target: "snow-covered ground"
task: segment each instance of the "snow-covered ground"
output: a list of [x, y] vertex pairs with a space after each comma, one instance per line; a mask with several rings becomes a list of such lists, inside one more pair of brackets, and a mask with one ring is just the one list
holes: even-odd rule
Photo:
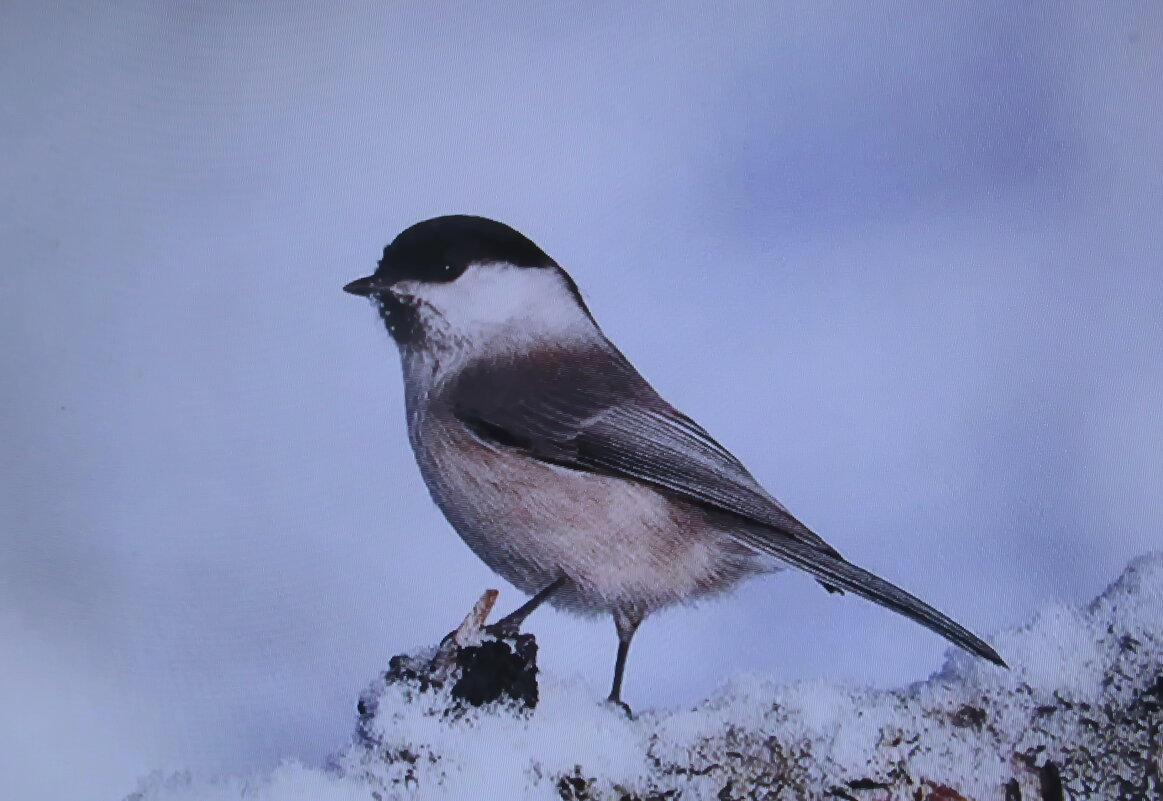
[[[504, 701], [473, 708], [453, 699], [450, 681], [438, 688], [381, 676], [363, 696], [358, 734], [322, 768], [287, 762], [268, 774], [243, 778], [203, 778], [186, 774], [149, 776], [129, 798], [133, 801], [267, 801], [365, 799], [663, 799], [809, 798], [938, 800], [1093, 798], [1138, 799], [1163, 798], [1163, 551], [1135, 559], [1120, 578], [1086, 608], [1047, 606], [1026, 626], [991, 638], [1011, 666], [1009, 672], [952, 649], [942, 670], [923, 683], [886, 691], [811, 680], [785, 686], [760, 676], [735, 677], [711, 698], [691, 710], [644, 710], [632, 720], [619, 709], [600, 703], [581, 682], [542, 673], [535, 709]], [[674, 659], [699, 659], [698, 650], [682, 650]]]

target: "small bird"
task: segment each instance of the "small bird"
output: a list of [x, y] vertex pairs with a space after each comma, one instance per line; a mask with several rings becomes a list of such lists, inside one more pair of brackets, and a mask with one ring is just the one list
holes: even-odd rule
[[385, 248], [374, 274], [346, 284], [345, 292], [371, 298], [401, 354], [408, 436], [430, 496], [468, 546], [495, 572], [532, 598], [496, 625], [511, 633], [542, 603], [584, 615], [612, 614], [619, 642], [609, 701], [623, 706], [621, 691], [630, 642], [645, 617], [661, 608], [725, 592], [746, 578], [790, 566], [808, 573], [831, 592], [849, 591], [910, 618], [970, 652], [1005, 667], [1003, 660], [988, 644], [940, 612], [887, 581], [851, 563], [795, 517], [754, 479], [744, 466], [699, 425], [665, 401], [600, 330], [571, 277], [537, 245], [511, 227], [483, 217], [456, 215], [431, 218], [405, 229]]

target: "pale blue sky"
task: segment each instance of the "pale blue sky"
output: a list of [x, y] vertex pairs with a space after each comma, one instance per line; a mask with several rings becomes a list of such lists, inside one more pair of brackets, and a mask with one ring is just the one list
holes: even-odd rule
[[[51, 758], [113, 795], [151, 766], [243, 771], [288, 756], [316, 761], [348, 736], [357, 692], [394, 654], [439, 639], [490, 585], [506, 609], [523, 600], [474, 558], [428, 500], [405, 442], [398, 358], [372, 311], [339, 288], [372, 268], [382, 246], [406, 225], [440, 213], [493, 215], [527, 233], [573, 274], [607, 332], [664, 394], [732, 448], [771, 491], [852, 560], [908, 588], [981, 634], [1022, 622], [1048, 600], [1086, 601], [1135, 555], [1159, 546], [1163, 509], [1160, 221], [1163, 216], [1163, 13], [1157, 3], [1059, 3], [1037, 12], [1002, 3], [740, 4], [729, 17], [718, 4], [557, 11], [537, 3], [395, 10], [380, 2], [327, 11], [309, 3], [163, 6], [141, 2], [48, 9], [7, 3], [0, 26], [0, 242], [0, 638], [1, 755], [15, 771]], [[856, 599], [830, 597], [801, 576], [759, 579], [724, 601], [652, 617], [635, 641], [624, 695], [636, 706], [692, 704], [737, 672], [900, 684], [939, 668], [945, 643], [918, 626]], [[579, 673], [604, 696], [615, 649], [612, 625], [542, 611], [530, 620], [547, 670]]]

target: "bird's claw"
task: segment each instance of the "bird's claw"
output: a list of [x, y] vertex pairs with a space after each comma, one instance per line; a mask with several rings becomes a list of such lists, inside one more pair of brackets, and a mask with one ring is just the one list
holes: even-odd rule
[[498, 639], [511, 639], [516, 637], [520, 632], [520, 623], [503, 618], [497, 622], [484, 627], [482, 632]]
[[610, 697], [606, 701], [607, 705], [615, 707], [624, 713], [629, 720], [634, 720], [635, 718], [630, 706], [619, 698]]

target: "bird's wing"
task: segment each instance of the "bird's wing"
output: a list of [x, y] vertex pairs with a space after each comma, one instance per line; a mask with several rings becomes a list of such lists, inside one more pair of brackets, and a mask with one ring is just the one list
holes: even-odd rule
[[894, 585], [850, 563], [765, 491], [739, 461], [696, 423], [667, 404], [612, 345], [557, 353], [549, 351], [517, 361], [500, 359], [464, 370], [446, 396], [455, 414], [476, 436], [498, 447], [516, 449], [540, 460], [574, 469], [639, 481], [667, 494], [740, 518], [750, 524], [726, 528], [726, 532], [746, 545], [807, 572], [829, 588], [843, 588], [909, 617], [966, 649], [999, 664], [1005, 664], [986, 643], [938, 611]]

